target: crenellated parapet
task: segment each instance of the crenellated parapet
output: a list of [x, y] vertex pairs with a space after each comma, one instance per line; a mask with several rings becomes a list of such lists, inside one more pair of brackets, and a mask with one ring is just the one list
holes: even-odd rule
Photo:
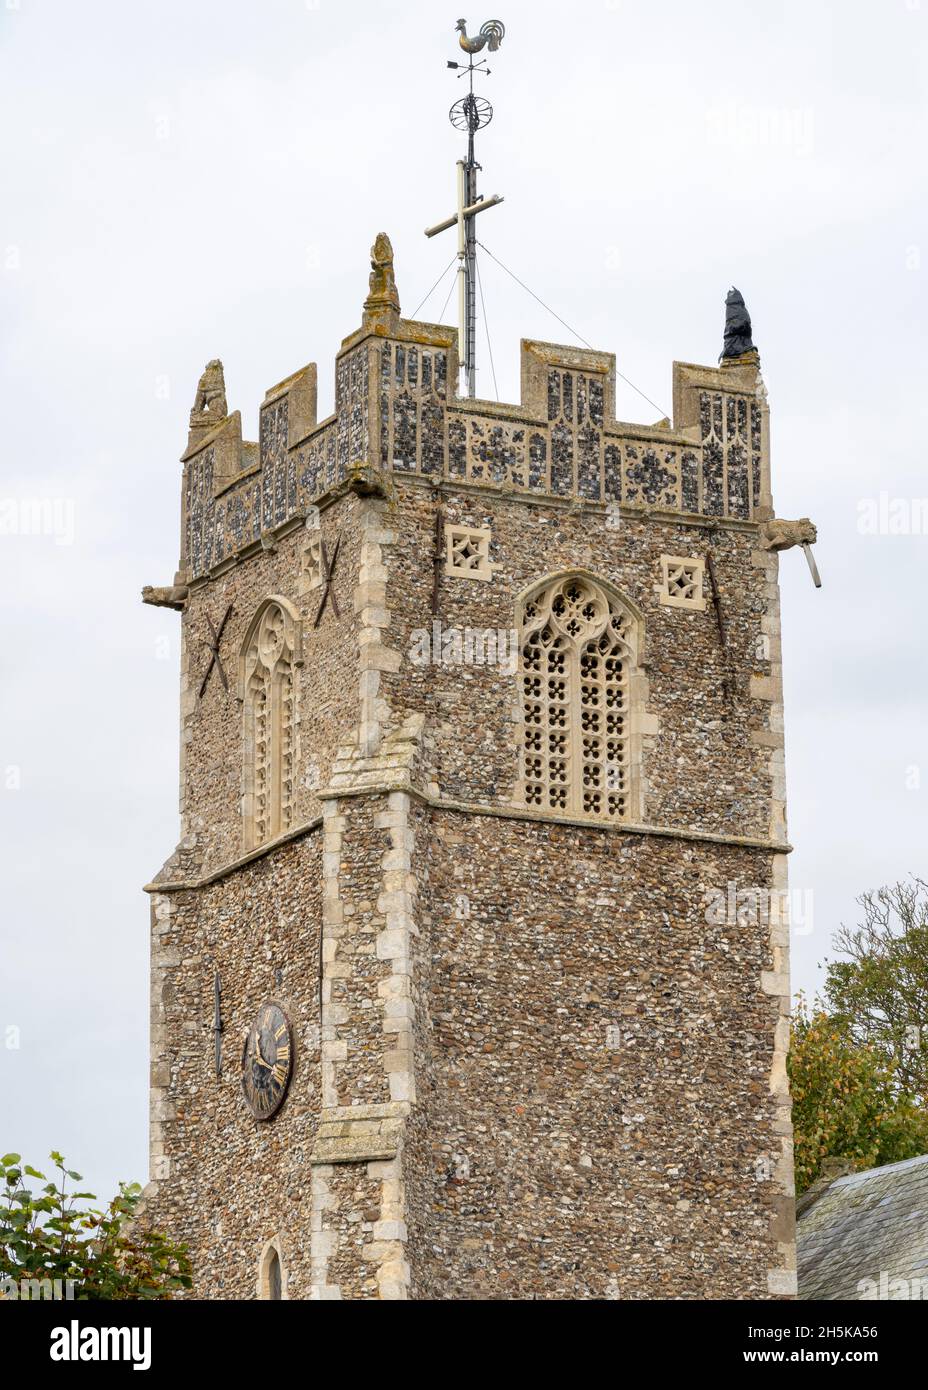
[[359, 329], [344, 340], [335, 365], [335, 412], [325, 421], [316, 421], [317, 366], [310, 364], [269, 390], [261, 407], [259, 443], [242, 440], [240, 413], [227, 414], [221, 362], [210, 362], [199, 385], [185, 454], [182, 574], [189, 581], [199, 579], [270, 536], [355, 479], [382, 478], [387, 491], [390, 475], [534, 494], [581, 505], [665, 511], [719, 523], [751, 523], [771, 516], [766, 398], [755, 349], [726, 359], [720, 367], [673, 364], [674, 420], [648, 425], [617, 421], [615, 414], [615, 358], [613, 354], [530, 340], [521, 344], [521, 401], [517, 406], [459, 397], [456, 329], [401, 318], [389, 239], [382, 233], [373, 246], [370, 288]]

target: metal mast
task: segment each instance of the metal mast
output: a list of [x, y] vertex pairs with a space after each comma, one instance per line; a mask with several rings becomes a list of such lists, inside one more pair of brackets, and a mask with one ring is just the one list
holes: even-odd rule
[[448, 115], [455, 129], [467, 132], [467, 158], [457, 162], [457, 214], [426, 230], [427, 238], [456, 225], [458, 233], [458, 301], [460, 382], [458, 393], [473, 398], [476, 393], [476, 235], [475, 218], [478, 213], [503, 201], [497, 194], [487, 199], [477, 199], [477, 172], [481, 167], [475, 157], [475, 133], [492, 120], [493, 111], [490, 102], [474, 93], [474, 74], [491, 75], [485, 59], [475, 62], [474, 57], [486, 47], [489, 52], [497, 51], [504, 36], [504, 25], [493, 19], [483, 25], [477, 37], [469, 38], [466, 31], [466, 20], [458, 20], [459, 44], [468, 57], [467, 64], [449, 60], [448, 67], [458, 71], [458, 78], [468, 76], [469, 93], [453, 105]]

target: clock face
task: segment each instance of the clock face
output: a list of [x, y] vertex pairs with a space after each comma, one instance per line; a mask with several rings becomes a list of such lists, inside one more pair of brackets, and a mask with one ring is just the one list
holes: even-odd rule
[[292, 1036], [289, 1021], [281, 1008], [276, 1003], [265, 1003], [261, 1008], [246, 1037], [242, 1060], [242, 1084], [245, 1101], [256, 1120], [263, 1121], [272, 1117], [283, 1103], [292, 1074], [293, 1060]]

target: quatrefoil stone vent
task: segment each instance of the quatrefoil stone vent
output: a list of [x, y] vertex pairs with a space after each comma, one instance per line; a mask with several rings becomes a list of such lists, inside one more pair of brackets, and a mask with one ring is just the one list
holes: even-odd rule
[[704, 586], [704, 562], [701, 558], [661, 555], [662, 580], [657, 589], [660, 605], [700, 611], [705, 609]]
[[460, 577], [488, 581], [492, 579], [494, 567], [489, 556], [491, 533], [490, 527], [476, 527], [448, 524], [445, 528], [445, 575], [452, 577]]

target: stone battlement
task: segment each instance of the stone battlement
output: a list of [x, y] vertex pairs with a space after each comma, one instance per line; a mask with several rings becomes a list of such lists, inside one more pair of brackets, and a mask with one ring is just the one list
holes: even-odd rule
[[[466, 484], [602, 506], [667, 511], [720, 523], [761, 521], [771, 516], [766, 395], [754, 353], [716, 368], [676, 362], [673, 367], [674, 420], [648, 425], [621, 422], [615, 418], [615, 355], [532, 340], [521, 340], [521, 403], [503, 404], [457, 396], [457, 333], [450, 327], [400, 318], [390, 262], [376, 261], [361, 328], [345, 340], [335, 362], [335, 414], [317, 421], [317, 365], [309, 364], [269, 390], [261, 406], [259, 443], [243, 440], [240, 411], [227, 412], [221, 362], [210, 362], [199, 384], [184, 461], [182, 574], [187, 582], [202, 578], [355, 479], [388, 493], [390, 474], [422, 478], [434, 486]], [[372, 283], [387, 265], [392, 290], [378, 298]]]

